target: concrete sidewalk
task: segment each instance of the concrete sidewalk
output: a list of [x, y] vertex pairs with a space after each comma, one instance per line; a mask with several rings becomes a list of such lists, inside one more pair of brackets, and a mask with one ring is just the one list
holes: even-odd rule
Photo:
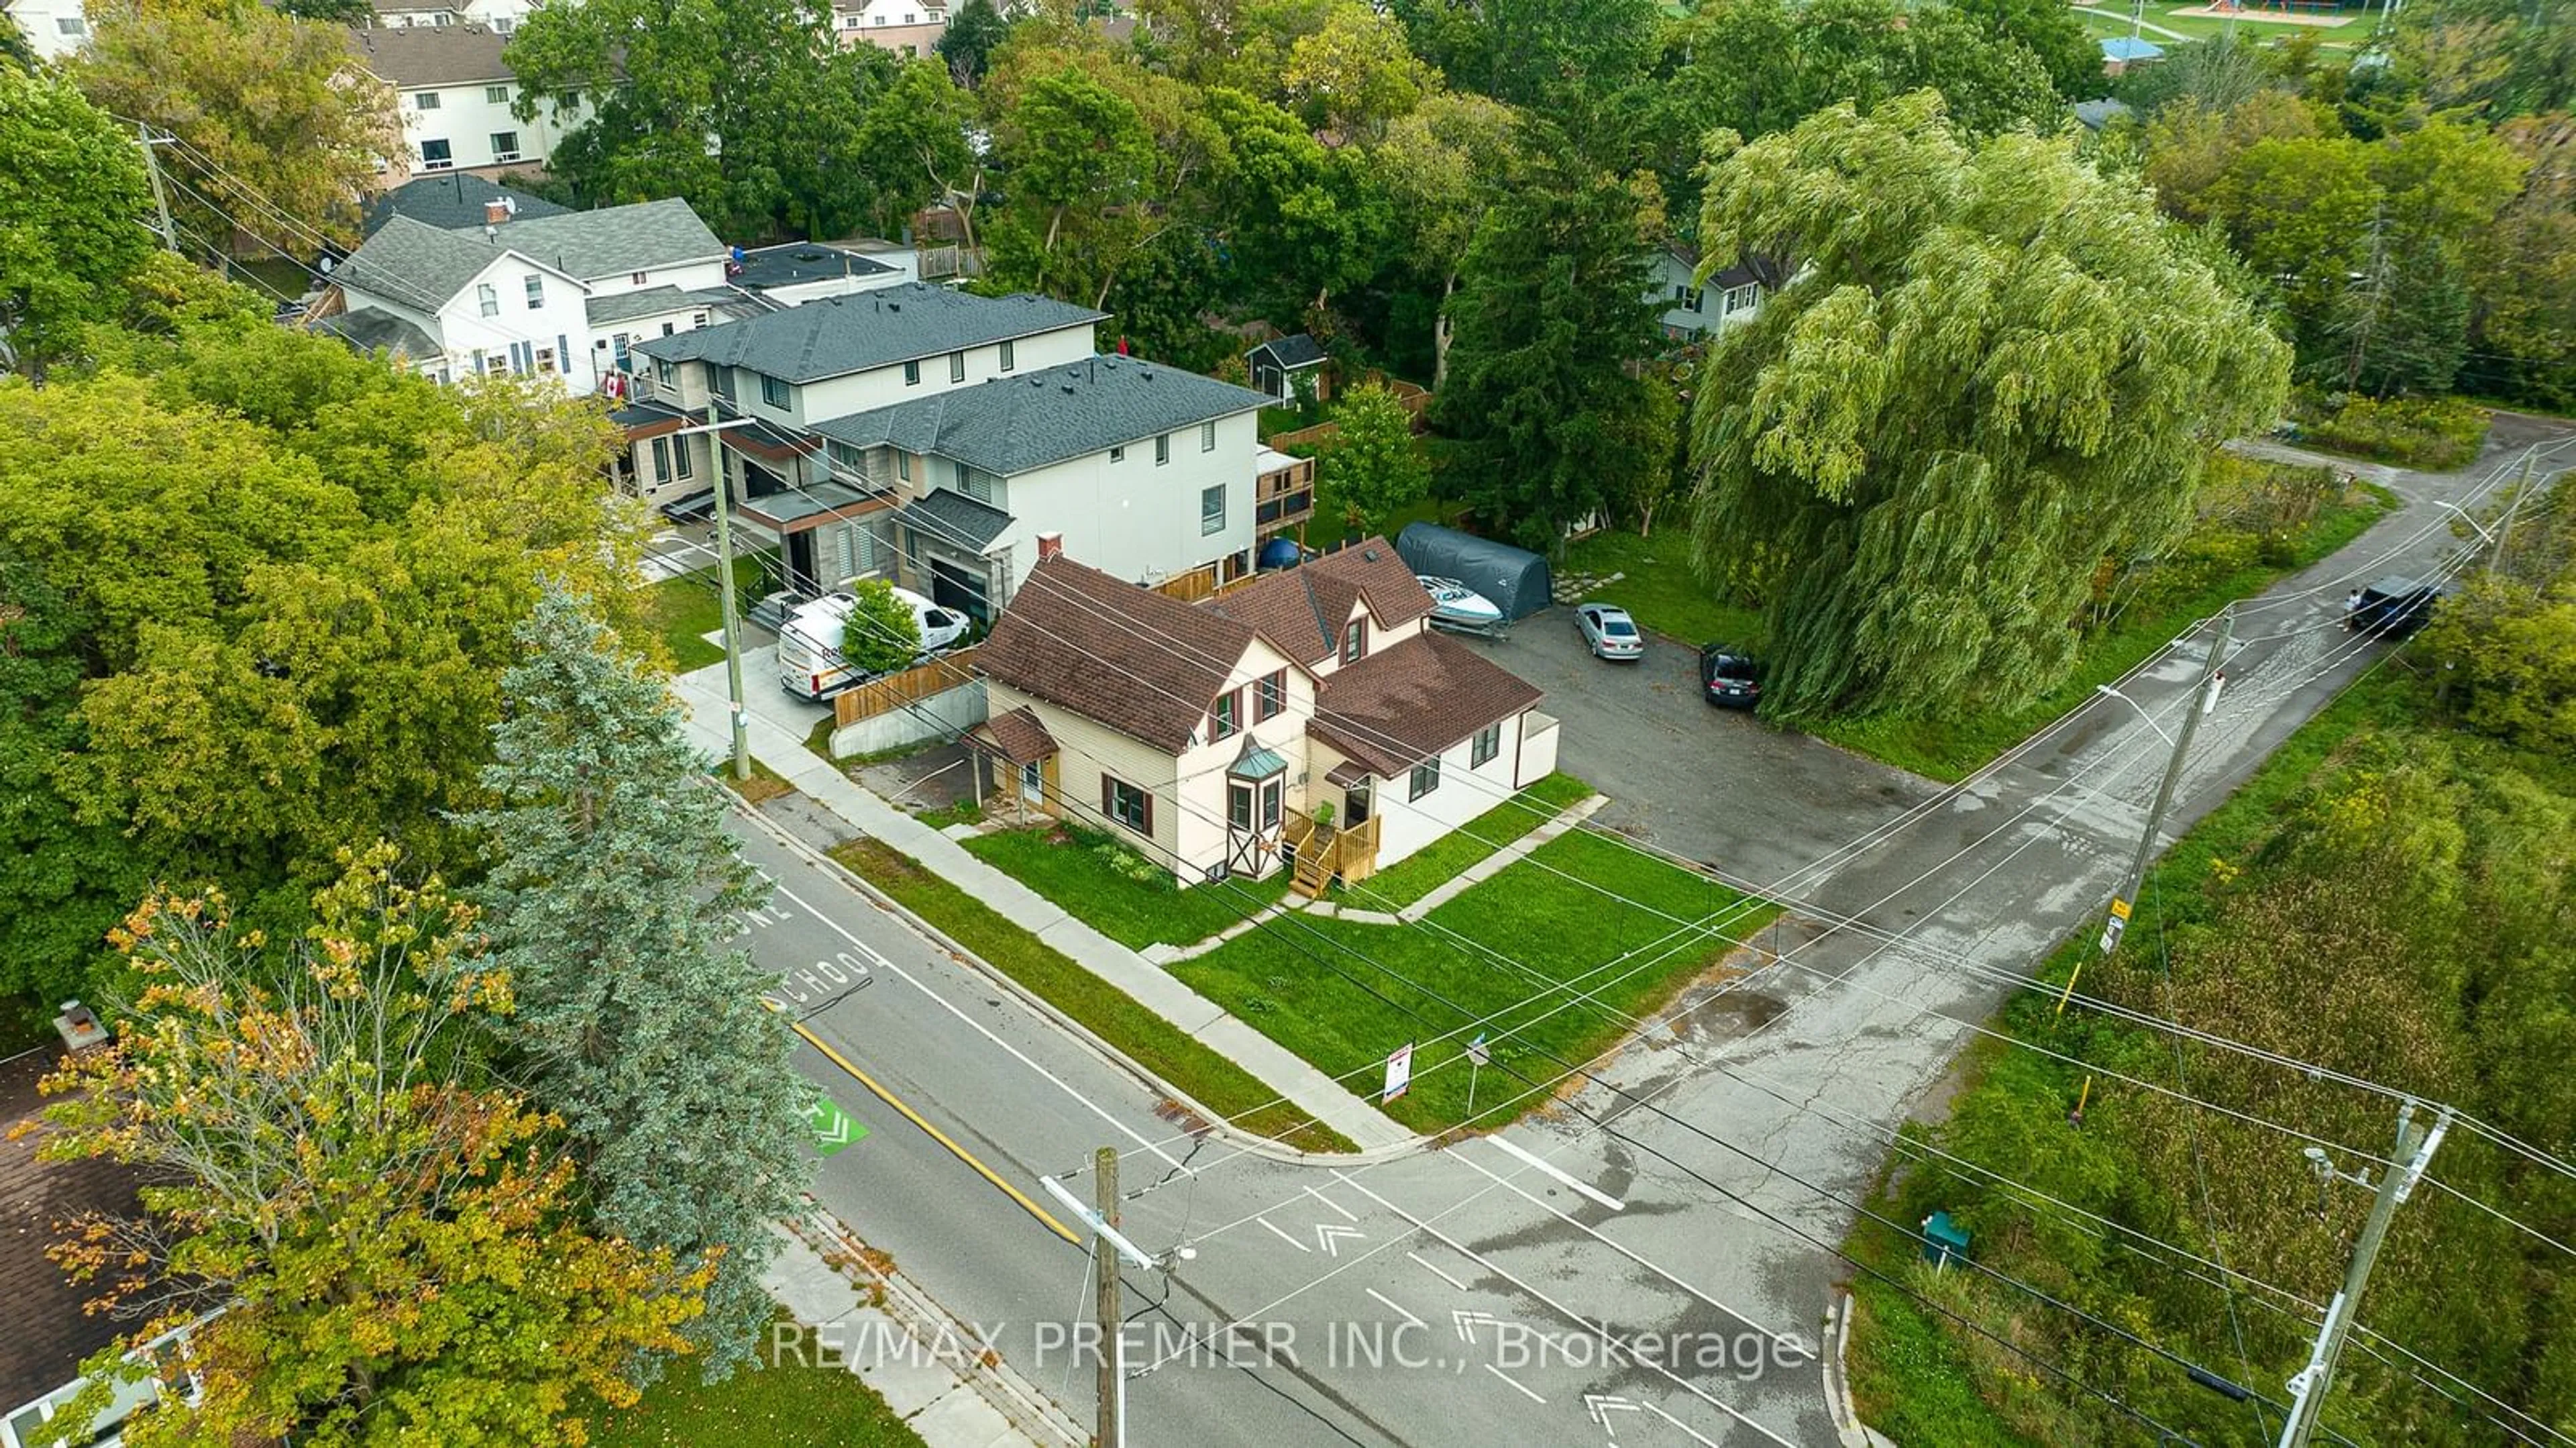
[[[968, 853], [952, 839], [886, 803], [806, 748], [802, 740], [753, 711], [747, 723], [751, 754], [852, 829], [905, 853], [1256, 1077], [1304, 1112], [1340, 1132], [1364, 1152], [1414, 1143], [1418, 1137], [1326, 1074], [1240, 1021], [1129, 948], [1108, 938], [1007, 874]], [[675, 692], [688, 712], [691, 734], [721, 758], [730, 754], [724, 672], [719, 664], [674, 679]]]

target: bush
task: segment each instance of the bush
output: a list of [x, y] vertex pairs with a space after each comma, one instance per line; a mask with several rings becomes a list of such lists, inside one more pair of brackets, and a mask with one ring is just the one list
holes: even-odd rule
[[2324, 448], [2425, 470], [2446, 471], [2464, 467], [2475, 459], [2490, 425], [2486, 409], [2461, 399], [2376, 399], [2329, 394], [2303, 399], [2299, 407], [2302, 440]]

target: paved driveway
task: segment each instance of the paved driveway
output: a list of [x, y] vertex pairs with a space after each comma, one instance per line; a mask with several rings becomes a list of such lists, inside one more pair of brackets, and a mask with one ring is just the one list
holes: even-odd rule
[[1806, 737], [1774, 729], [1744, 712], [1710, 707], [1697, 692], [1695, 648], [1651, 634], [1643, 660], [1616, 664], [1591, 658], [1566, 608], [1553, 608], [1518, 622], [1505, 642], [1468, 641], [1549, 696], [1540, 708], [1563, 719], [1558, 767], [1589, 782], [1612, 800], [1596, 821], [1740, 877], [1768, 883], [1826, 856], [1838, 846], [1940, 790], [1940, 786]]

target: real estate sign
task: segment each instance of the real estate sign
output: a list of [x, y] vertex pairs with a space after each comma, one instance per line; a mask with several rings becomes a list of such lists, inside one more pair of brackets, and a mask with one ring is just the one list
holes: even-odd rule
[[1408, 1043], [1388, 1056], [1382, 1103], [1389, 1103], [1405, 1094], [1409, 1087], [1414, 1043]]

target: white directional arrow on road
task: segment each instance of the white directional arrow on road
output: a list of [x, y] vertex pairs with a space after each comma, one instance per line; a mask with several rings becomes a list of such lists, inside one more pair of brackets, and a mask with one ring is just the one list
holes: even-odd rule
[[1599, 1424], [1613, 1441], [1617, 1435], [1610, 1414], [1623, 1411], [1643, 1415], [1643, 1405], [1616, 1395], [1587, 1394], [1583, 1396], [1587, 1418]]
[[1366, 1234], [1355, 1228], [1335, 1223], [1318, 1223], [1315, 1227], [1315, 1233], [1318, 1244], [1330, 1256], [1338, 1257], [1338, 1242], [1345, 1239], [1365, 1240]]
[[1453, 1309], [1451, 1313], [1453, 1324], [1461, 1340], [1474, 1344], [1478, 1341], [1474, 1330], [1481, 1325], [1500, 1326], [1500, 1319], [1485, 1313], [1463, 1309]]

